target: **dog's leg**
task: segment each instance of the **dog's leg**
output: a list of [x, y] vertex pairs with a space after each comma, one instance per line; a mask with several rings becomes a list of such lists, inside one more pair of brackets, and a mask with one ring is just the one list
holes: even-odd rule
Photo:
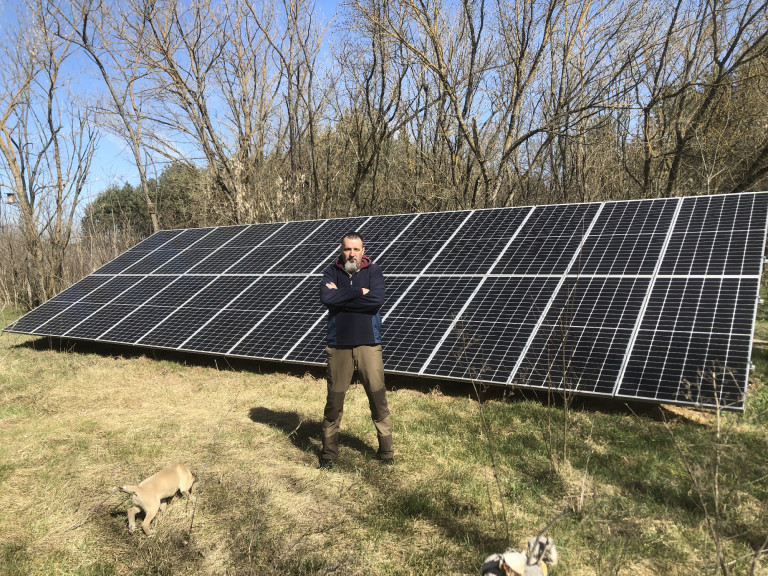
[[151, 520], [155, 517], [157, 512], [155, 510], [152, 514], [147, 510], [144, 520], [141, 525], [142, 529], [146, 535], [150, 535], [150, 524]]
[[149, 535], [150, 531], [149, 529], [150, 523], [155, 517], [160, 507], [160, 502], [154, 502], [144, 508], [145, 518], [142, 524], [142, 528], [145, 534]]
[[141, 508], [137, 506], [134, 506], [128, 510], [128, 528], [130, 533], [134, 533], [135, 529], [135, 518], [137, 513], [141, 511]]

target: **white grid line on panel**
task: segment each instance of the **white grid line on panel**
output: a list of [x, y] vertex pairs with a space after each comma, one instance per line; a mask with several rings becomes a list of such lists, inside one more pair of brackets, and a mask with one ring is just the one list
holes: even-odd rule
[[[581, 309], [588, 310], [587, 317], [582, 323], [576, 324], [572, 322], [567, 323], [567, 327], [575, 329], [578, 334], [575, 341], [567, 340], [571, 345], [571, 351], [577, 350], [587, 333], [590, 327], [604, 333], [605, 320], [603, 319], [599, 325], [594, 326], [590, 324], [590, 320], [593, 316], [596, 302], [601, 301], [601, 296], [606, 289], [607, 282], [603, 282], [600, 286], [598, 295], [592, 300], [586, 299], [586, 290], [577, 307], [573, 313], [574, 317], [578, 316]], [[564, 344], [564, 340], [559, 340], [557, 349], [553, 351], [551, 350], [542, 350], [536, 357], [533, 365], [538, 365], [542, 358], [547, 353], [554, 358], [558, 356]], [[625, 328], [614, 327], [609, 329], [612, 331], [610, 346], [620, 332], [630, 332]], [[582, 384], [582, 375], [577, 373], [578, 379], [572, 390], [578, 391]], [[614, 289], [610, 294], [610, 300], [608, 308], [615, 298], [617, 292]], [[600, 377], [604, 370], [605, 366], [603, 363], [595, 381], [599, 381]], [[597, 342], [593, 341], [590, 348], [590, 352], [594, 351]], [[569, 366], [573, 359], [569, 357]], [[590, 353], [585, 358], [591, 358]], [[553, 328], [552, 323], [547, 326]], [[567, 335], [570, 336], [570, 329]], [[544, 387], [549, 385], [547, 384], [541, 386]], [[554, 333], [554, 328], [550, 334]]]
[[102, 340], [102, 339], [106, 333], [112, 330], [121, 324], [146, 305], [150, 305], [151, 301], [168, 289], [180, 279], [182, 275], [176, 275], [176, 278], [170, 282], [162, 289], [152, 296], [146, 301], [127, 314], [117, 322], [102, 332], [96, 339], [98, 341]]
[[[736, 317], [737, 306], [734, 304], [730, 322], [729, 332], [732, 332]], [[727, 342], [725, 354], [726, 359], [730, 358], [732, 340], [729, 338]], [[725, 388], [721, 386], [721, 387], [718, 391], [718, 405], [722, 405]], [[720, 280], [718, 291], [717, 306], [719, 306], [723, 289], [723, 281]], [[738, 296], [742, 289], [742, 284], [740, 281], [736, 288], [736, 294], [735, 301], [738, 302]], [[712, 339], [712, 334], [710, 334], [708, 338], [708, 344]], [[727, 370], [728, 366], [724, 366], [723, 369]], [[748, 369], [744, 372], [749, 373]], [[744, 391], [746, 394], [746, 385]], [[706, 349], [709, 350], [709, 345]]]
[[[456, 242], [452, 245], [453, 250], [448, 251], [446, 257], [435, 261], [435, 265], [445, 268], [452, 269], [459, 263], [466, 262], [468, 249], [472, 251], [477, 251], [477, 245], [488, 246], [487, 250], [498, 246], [498, 241], [503, 239], [509, 232], [506, 220], [509, 215], [510, 224], [514, 222], [518, 214], [525, 213], [530, 214], [531, 208], [506, 208], [495, 210], [491, 209], [475, 210], [472, 216], [472, 222], [463, 227], [459, 234], [455, 235], [451, 242]], [[497, 227], [490, 226], [488, 222], [489, 218], [495, 215], [501, 216], [501, 222]], [[519, 223], [512, 233], [518, 233], [520, 229]], [[501, 230], [506, 230], [506, 234], [496, 234]], [[494, 260], [493, 266], [498, 260]]]
[[[290, 349], [280, 360], [284, 360], [312, 331], [319, 322], [325, 317], [325, 313], [320, 315]], [[240, 344], [250, 333], [279, 307], [285, 299], [285, 298], [277, 304], [247, 333], [230, 349], [230, 352]], [[307, 279], [312, 277], [317, 269], [327, 265], [327, 259], [333, 257], [337, 250], [335, 250], [326, 258], [326, 262], [319, 264], [309, 275], [301, 275]], [[373, 217], [369, 216], [360, 227], [361, 231], [366, 224], [370, 222]], [[287, 294], [286, 298], [292, 294], [299, 285], [303, 284], [303, 281]], [[322, 225], [316, 228], [312, 233], [313, 234], [319, 230]], [[274, 265], [266, 271], [264, 275], [267, 275]], [[326, 219], [323, 224], [328, 223]], [[300, 242], [297, 246], [301, 244]]]
[[146, 332], [139, 338], [135, 342], [136, 345], [140, 345], [141, 340], [142, 340], [149, 335], [156, 329], [167, 321], [179, 311], [183, 306], [194, 298], [216, 281], [215, 277], [205, 284], [196, 292], [186, 300], [180, 304], [168, 314], [159, 322]]
[[[750, 233], [754, 230], [753, 225], [756, 195], [753, 194], [750, 198], [750, 202], [749, 219], [747, 225], [744, 231], [746, 239], [748, 240], [751, 234]], [[760, 254], [765, 254], [765, 240], [768, 233], [768, 228], [764, 225], [757, 229], [762, 232], [762, 236], [763, 240], [762, 247]], [[741, 254], [742, 256], [740, 264], [740, 270], [744, 271], [747, 261], [746, 262], [747, 250], [742, 250]], [[759, 283], [761, 273], [759, 271], [756, 277]], [[739, 201], [743, 200], [744, 196], [741, 196]], [[762, 272], [762, 267], [760, 269]]]
[[[202, 259], [193, 266], [193, 268], [201, 264], [213, 256], [217, 252], [221, 249], [226, 247], [229, 243], [234, 241], [236, 239], [241, 235], [253, 227], [258, 225], [250, 225], [248, 226], [244, 226], [242, 230], [233, 236], [223, 244], [210, 252], [212, 253]], [[282, 227], [281, 225], [273, 234], [280, 230]], [[194, 275], [193, 273], [188, 275]]]
[[[424, 266], [422, 272], [428, 269], [431, 264], [433, 263], [455, 236], [464, 226], [472, 215], [474, 211], [468, 211], [467, 215], [448, 238], [443, 243], [433, 256], [431, 260]], [[382, 319], [383, 323], [388, 317], [397, 307], [404, 297], [408, 294], [420, 277], [422, 277], [422, 273], [416, 275], [413, 281], [405, 290]]]
[[[225, 306], [214, 314], [206, 323], [201, 326], [183, 342], [178, 347], [178, 349], [182, 349], [187, 342], [192, 339], [218, 316], [226, 310], [229, 310], [229, 306], [236, 301], [245, 293], [249, 290], [258, 282], [262, 279], [268, 277], [265, 273], [256, 277], [252, 283], [248, 284], [248, 286], [240, 292]], [[269, 277], [278, 277], [281, 275], [272, 275]], [[304, 278], [310, 278], [305, 275], [303, 275]]]
[[[749, 213], [749, 220], [746, 227], [745, 232], [745, 236], [748, 240], [752, 225], [752, 217], [754, 210], [754, 195], [750, 198], [751, 202]], [[741, 250], [741, 256], [739, 266], [739, 270], [744, 271], [745, 267], [747, 251], [746, 249]], [[744, 199], [744, 198], [743, 196], [739, 198], [739, 206]], [[729, 243], [729, 251], [730, 249], [730, 241]]]
[[153, 269], [150, 274], [156, 271], [160, 268], [179, 257], [196, 244], [214, 232], [217, 228], [213, 227], [208, 232], [193, 242], [188, 246], [179, 251], [179, 253], [174, 256]]
[[[612, 347], [618, 335], [620, 330], [627, 330], [622, 328], [616, 328], [613, 332], [611, 337], [611, 341], [609, 346]], [[621, 321], [625, 318], [627, 311], [626, 305], [622, 310], [619, 325], [621, 325]], [[598, 380], [603, 374], [606, 368], [604, 362], [600, 369], [598, 376]], [[605, 329], [605, 324], [603, 320], [599, 328], [601, 332]], [[614, 291], [611, 302], [612, 303], [616, 296], [617, 292]], [[632, 289], [634, 289], [637, 281], [635, 280], [632, 284]], [[631, 332], [630, 335], [631, 338]]]
[[630, 338], [625, 353], [623, 362], [621, 366], [613, 389], [612, 396], [617, 396], [620, 387], [639, 332], [649, 301], [657, 280], [657, 276], [671, 239], [678, 218], [683, 205], [683, 200], [681, 197], [677, 202], [664, 243], [659, 254], [652, 278], [647, 289]]
[[[313, 234], [320, 230], [324, 226], [328, 223], [327, 219], [320, 222], [320, 223], [315, 229], [308, 233], [306, 235], [302, 240], [294, 245], [294, 249], [298, 248]], [[268, 274], [281, 262], [290, 256], [291, 256], [291, 252], [285, 254], [273, 263], [268, 269], [264, 271], [264, 274]], [[228, 270], [237, 264], [242, 258], [237, 262], [235, 263], [226, 270]], [[251, 249], [244, 257], [254, 251]], [[263, 243], [263, 242], [259, 244], [260, 247]]]
[[419, 214], [415, 214], [406, 225], [397, 235], [394, 239], [392, 239], [386, 247], [377, 254], [377, 259], [380, 259], [401, 237], [416, 221], [418, 218]]
[[[66, 337], [70, 332], [79, 326], [90, 318], [95, 314], [99, 312], [109, 305], [113, 303], [116, 299], [120, 297], [141, 282], [141, 279], [131, 285], [98, 308], [84, 318], [79, 322], [74, 325], [68, 330], [62, 334], [62, 337]], [[113, 280], [119, 277], [126, 277], [123, 275], [114, 275]], [[105, 286], [112, 281], [106, 282], [101, 286]], [[82, 298], [78, 301], [78, 302], [82, 302]]]
[[[476, 288], [469, 296], [464, 304], [456, 314], [449, 326], [435, 346], [418, 372], [419, 375], [423, 375], [428, 366], [431, 362], [450, 334], [455, 328], [460, 319], [466, 310], [468, 308], [483, 285], [488, 279], [489, 275], [485, 274]], [[489, 272], [500, 262], [509, 247], [516, 238], [527, 222], [534, 210], [531, 207], [525, 217], [511, 236], [490, 267]]]
[[[730, 328], [729, 332], [733, 332], [733, 327], [736, 321], [737, 306], [734, 304], [730, 321]], [[726, 390], [722, 386], [718, 392], [718, 401], [720, 405], [722, 405], [723, 399], [723, 394]], [[725, 357], [729, 359], [731, 348], [731, 340], [729, 337], [726, 349]], [[735, 301], [738, 302], [738, 296], [742, 290], [742, 281], [739, 281], [736, 290], [736, 294]], [[720, 280], [720, 283], [718, 293], [718, 304], [719, 304], [723, 286], [723, 280]], [[745, 370], [747, 375], [746, 382], [743, 383], [744, 394], [746, 394], [748, 382], [748, 377], [749, 369]], [[711, 341], [711, 334], [708, 340]], [[754, 333], [754, 328], [750, 331]], [[753, 337], [750, 334], [750, 339]], [[750, 343], [750, 350], [751, 348], [751, 341]]]
[[[682, 246], [684, 243], [687, 236], [690, 232], [691, 223], [693, 219], [689, 218], [685, 224], [685, 228], [676, 233], [682, 238], [680, 239], [681, 246], [678, 250], [671, 268], [673, 271], [679, 269], [680, 264], [680, 260], [683, 254]], [[673, 221], [667, 232], [668, 239], [664, 243], [662, 252], [659, 261], [663, 260], [666, 255], [667, 248], [672, 239], [679, 213], [682, 209], [682, 199], [677, 199], [678, 204], [677, 209], [673, 217]]]
[[[81, 324], [102, 310], [128, 291], [141, 282], [141, 280], [132, 284], [108, 301], [99, 306], [95, 303], [98, 307], [84, 318], [78, 322], [68, 330], [60, 335], [62, 338], [66, 337], [69, 333]], [[76, 302], [72, 302], [72, 306], [83, 303], [84, 299], [94, 292], [116, 281], [120, 278], [125, 278], [125, 276], [121, 274], [108, 275], [112, 276], [112, 280], [105, 282], [95, 290], [93, 290], [81, 298]], [[46, 324], [70, 308], [66, 308], [39, 326], [37, 328]], [[142, 273], [135, 276], [143, 277]]]
[[[761, 280], [764, 263], [761, 263], [758, 274], [754, 277], [758, 285], [758, 298], [756, 298], [753, 307], [751, 317], [752, 320], [749, 338], [749, 350], [752, 350], [754, 343], [754, 336], [756, 319], [759, 302], [759, 288]], [[768, 236], [768, 219], [766, 219], [762, 227], [762, 244], [760, 254], [764, 255], [766, 248], [766, 239]], [[754, 211], [756, 194], [752, 194], [752, 205], [750, 215], [751, 216]], [[745, 394], [747, 390], [749, 377], [749, 371], [747, 371], [744, 386]], [[750, 223], [747, 230], [751, 230], [751, 225], [753, 218], [750, 217]], [[742, 265], [742, 271], [744, 268], [743, 263]], [[746, 258], [746, 249], [744, 252]]]
[[[79, 322], [73, 326], [62, 335], [64, 337], [81, 324], [86, 321], [94, 315], [102, 310], [107, 306], [111, 304], [118, 298], [136, 286], [140, 281], [127, 288], [122, 292], [114, 297], [113, 299], [105, 303], [100, 307], [84, 318]], [[131, 274], [117, 274], [113, 277], [126, 277], [137, 276], [145, 278], [154, 274], [151, 273], [145, 274], [136, 273]], [[211, 231], [204, 235], [192, 244], [191, 246], [205, 238], [216, 230], [216, 228], [212, 228]], [[228, 241], [222, 245], [222, 247], [244, 232], [249, 227], [244, 227], [244, 229], [240, 232], [234, 236]], [[114, 324], [100, 335], [101, 336], [119, 324], [122, 320]], [[156, 250], [165, 245], [165, 243], [156, 248]], [[145, 257], [155, 251], [153, 250], [152, 252], [148, 253]], [[175, 274], [168, 274], [168, 276], [172, 276]], [[158, 268], [163, 266], [161, 264]], [[138, 308], [144, 304], [136, 307]], [[108, 282], [103, 285], [109, 284]]]
[[[135, 262], [131, 263], [131, 267], [132, 266], [145, 259], [158, 250], [162, 248], [177, 236], [178, 236], [187, 230], [179, 230], [177, 231], [161, 231], [154, 233], [156, 234], [173, 232], [177, 232], [172, 235], [163, 243], [157, 246]], [[99, 268], [104, 268], [124, 255], [127, 252], [124, 252], [102, 266]], [[141, 243], [148, 241], [152, 236], [149, 237], [132, 248], [131, 249], [139, 247]]]
[[282, 357], [281, 360], [286, 360], [291, 353], [310, 335], [317, 326], [319, 324], [326, 318], [328, 312], [326, 310], [318, 317], [298, 340], [294, 344]]
[[[693, 333], [693, 329], [691, 329], [688, 338], [688, 344], [683, 355], [682, 361], [682, 365], [686, 367], [687, 363], [688, 355], [691, 349], [691, 336]], [[695, 309], [698, 313], [701, 303], [701, 298], [704, 292], [705, 285], [702, 283], [700, 288], [695, 306]], [[680, 380], [677, 384], [675, 393], [676, 397], [680, 397], [681, 387], [684, 382]], [[669, 349], [663, 361], [662, 370], [662, 374], [665, 370], [669, 359]], [[677, 327], [679, 316], [675, 320], [675, 325], [671, 331], [673, 334], [678, 332]], [[709, 331], [704, 334], [708, 336], [707, 341], [710, 342], [712, 333]], [[688, 286], [689, 280], [686, 280], [686, 283], [683, 289], [683, 293], [685, 293]], [[700, 390], [697, 393], [697, 397], [696, 404], [700, 402], [699, 398]], [[681, 307], [687, 303], [681, 299]], [[718, 288], [718, 303], [720, 290]], [[722, 286], [722, 280], [720, 283], [720, 289]], [[696, 320], [694, 316], [694, 325]]]
[[[716, 302], [714, 308], [719, 311], [720, 305], [725, 288], [723, 279], [719, 279]], [[709, 360], [710, 344], [714, 335], [719, 334], [715, 332], [714, 317], [713, 318], [713, 324], [711, 329], [705, 332], [707, 343], [706, 349], [707, 353], [706, 355]], [[738, 307], [734, 305], [731, 317], [729, 323], [728, 332], [732, 333], [735, 322], [735, 317]], [[742, 289], [742, 284], [740, 280], [735, 287], [736, 293], [734, 299], [736, 303], [738, 300], [738, 296]], [[725, 356], [726, 359], [730, 358], [731, 346], [731, 339], [729, 338], [726, 345]], [[718, 391], [718, 402], [722, 404], [723, 398], [723, 394], [726, 388], [722, 387]], [[705, 290], [705, 284], [702, 284], [699, 299], [699, 303], [696, 309], [698, 310], [701, 308], [700, 304], [701, 298]], [[701, 389], [699, 386], [698, 395], [701, 396]], [[697, 333], [692, 330], [691, 333], [693, 335]], [[722, 369], [728, 369], [725, 365]]]
[[[77, 304], [77, 302], [72, 302], [68, 306], [52, 316], [46, 319], [32, 329], [28, 332], [32, 334], [37, 334], [39, 330], [49, 323], [63, 314], [69, 310]], [[46, 334], [45, 330], [38, 333], [44, 335]]]
[[577, 261], [580, 256], [586, 241], [589, 237], [592, 230], [596, 224], [606, 203], [601, 203], [597, 211], [593, 216], [589, 226], [583, 235], [580, 242], [571, 259], [553, 292], [547, 304], [542, 311], [527, 340], [506, 382], [507, 385], [512, 385], [522, 363], [550, 309], [562, 286], [568, 278], [568, 272]]
[[[730, 260], [730, 255], [731, 255], [734, 242], [734, 235], [737, 231], [737, 221], [734, 215], [731, 222], [730, 227], [728, 231], [728, 244], [724, 261], [727, 262]], [[739, 197], [736, 205], [735, 212], [737, 213], [744, 197]], [[740, 262], [740, 270], [743, 270], [743, 266]], [[741, 250], [742, 254], [746, 251]], [[725, 207], [725, 203], [723, 203], [723, 208]], [[713, 250], [716, 248], [713, 244]]]
[[224, 355], [231, 355], [234, 349], [238, 347], [252, 332], [268, 318], [280, 307], [282, 303], [286, 300], [300, 287], [310, 278], [306, 277], [293, 287], [281, 300], [277, 302], [273, 308], [266, 312], [257, 323], [252, 326], [249, 330], [238, 339], [235, 343]]
[[276, 229], [273, 233], [269, 235], [260, 242], [248, 250], [237, 260], [219, 274], [219, 275], [223, 275], [227, 273], [227, 271], [237, 265], [249, 255], [261, 246], [284, 228], [289, 224], [286, 222], [281, 226]]
[[[78, 300], [69, 304], [68, 306], [52, 316], [46, 319], [41, 323], [34, 327], [29, 333], [34, 334], [41, 328], [67, 311], [77, 304], [80, 303], [85, 296], [83, 296]], [[107, 281], [100, 285], [97, 289], [110, 283], [116, 279], [117, 275], [110, 274], [106, 276], [112, 276], [112, 279]]]
[[[227, 309], [235, 301], [246, 292], [266, 274], [260, 274], [255, 277], [253, 282], [240, 292], [218, 311], [206, 322], [195, 331], [177, 347], [180, 351], [187, 342], [197, 336], [197, 334], [205, 328], [216, 318]], [[273, 233], [263, 239], [255, 246], [249, 250], [239, 259], [226, 269], [233, 267], [249, 254], [261, 246], [281, 230], [282, 230], [285, 224], [276, 229]], [[215, 275], [215, 279], [226, 276], [230, 276], [225, 272]], [[246, 273], [237, 276], [249, 276]]]
[[[694, 254], [700, 254], [699, 248], [702, 238], [705, 234], [711, 234], [713, 239], [713, 240], [717, 238], [717, 233], [723, 229], [722, 226], [725, 206], [725, 202], [720, 203], [720, 204], [717, 216], [717, 223], [714, 230], [710, 232], [699, 231], [696, 241], [696, 247], [694, 250]], [[707, 253], [706, 261], [707, 265], [706, 271], [709, 271], [709, 266], [713, 259], [713, 252], [716, 247], [714, 241], [713, 241]], [[709, 209], [712, 203], [711, 199], [707, 199], [707, 211], [709, 214]], [[731, 229], [729, 235], [729, 240], [732, 236], [733, 230], [733, 225], [731, 225]]]
[[[642, 251], [644, 262], [652, 245], [649, 241], [656, 233], [663, 215], [663, 200], [652, 200], [649, 205], [652, 207], [654, 203], [662, 203], [662, 208], [659, 212], [651, 230], [638, 233], [631, 233], [628, 231], [613, 231], [609, 232], [611, 238], [621, 237], [620, 245], [611, 255], [613, 258], [611, 262], [615, 261], [616, 256], [626, 246], [631, 246], [630, 253], [636, 254], [636, 248], [641, 242], [645, 245]], [[641, 204], [632, 202], [625, 205], [621, 215], [625, 215], [631, 209], [633, 211], [629, 228], [636, 222], [640, 222], [640, 229], [644, 230], [646, 224], [649, 220], [653, 211], [640, 209]], [[598, 266], [602, 263], [609, 254], [606, 250], [601, 257]], [[607, 229], [605, 227], [600, 235]], [[625, 276], [625, 274], [620, 274], [620, 276]], [[607, 226], [608, 220], [605, 221]]]
[[[718, 279], [754, 279], [756, 275], [744, 274], [660, 274], [655, 275], [651, 273], [643, 274], [573, 273], [566, 273], [566, 277], [574, 279], [599, 279], [603, 278], [612, 279], [649, 279], [656, 278], [661, 279], [670, 278], [681, 279], [685, 278], [694, 279]], [[459, 273], [443, 273], [439, 274], [431, 273], [385, 273], [385, 277], [402, 278], [474, 278], [549, 278], [560, 279], [564, 274], [533, 274], [515, 273], [511, 274], [495, 273], [486, 274], [474, 273], [463, 274]], [[291, 274], [280, 274], [284, 276]]]

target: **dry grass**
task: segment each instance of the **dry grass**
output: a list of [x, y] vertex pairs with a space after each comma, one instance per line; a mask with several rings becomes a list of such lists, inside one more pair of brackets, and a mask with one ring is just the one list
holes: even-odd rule
[[[216, 365], [215, 359], [142, 355], [108, 348], [49, 349], [49, 341], [5, 333], [0, 340], [0, 510], [0, 574], [122, 575], [153, 574], [336, 574], [351, 575], [476, 574], [484, 556], [507, 546], [499, 501], [505, 497], [513, 545], [519, 545], [566, 507], [575, 510], [550, 529], [561, 549], [562, 563], [553, 576], [601, 574], [685, 574], [709, 546], [703, 523], [661, 424], [635, 411], [573, 409], [571, 428], [574, 437], [571, 461], [554, 473], [542, 442], [543, 423], [551, 413], [541, 402], [495, 396], [483, 405], [494, 438], [482, 436], [478, 404], [466, 389], [431, 389], [390, 380], [390, 403], [395, 420], [396, 466], [383, 469], [375, 459], [376, 437], [362, 388], [353, 387], [346, 404], [339, 464], [330, 473], [316, 467], [325, 387], [321, 371], [288, 373], [286, 368], [246, 364], [247, 370]], [[153, 523], [150, 537], [126, 532], [128, 496], [113, 490], [120, 483], [138, 481], [173, 461], [185, 462], [201, 479], [190, 499], [175, 498]], [[753, 486], [741, 496], [752, 507], [754, 539], [761, 537], [766, 517], [764, 491]], [[488, 441], [496, 442], [503, 496], [498, 495], [487, 453]], [[681, 418], [677, 430], [683, 439], [703, 424]], [[748, 544], [735, 537], [729, 548], [736, 555], [748, 554]]]
[[[363, 390], [353, 388], [346, 406], [341, 464], [331, 473], [316, 468], [325, 383], [314, 375], [258, 374], [218, 368], [214, 365], [187, 365], [140, 356], [117, 357], [39, 349], [45, 340], [28, 347], [30, 338], [4, 334], [2, 352], [2, 444], [0, 540], [5, 556], [0, 562], [9, 571], [16, 565], [24, 573], [98, 573], [143, 574], [148, 566], [153, 573], [254, 574], [345, 573], [394, 573], [425, 547], [453, 547], [443, 530], [417, 519], [397, 531], [368, 529], [366, 518], [389, 514], [379, 493], [388, 490], [407, 491], [423, 477], [402, 478], [403, 469], [420, 467], [403, 455], [394, 469], [380, 467], [374, 457], [376, 442]], [[200, 476], [190, 501], [177, 497], [153, 524], [152, 536], [128, 535], [124, 519], [130, 497], [112, 491], [118, 483], [139, 481], [171, 461], [183, 461]], [[393, 413], [414, 393], [391, 394]]]

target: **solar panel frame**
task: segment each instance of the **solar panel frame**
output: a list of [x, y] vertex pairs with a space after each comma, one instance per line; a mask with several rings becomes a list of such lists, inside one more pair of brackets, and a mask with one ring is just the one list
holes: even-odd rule
[[[340, 236], [356, 229], [364, 235], [367, 253], [383, 268], [388, 286], [383, 316], [385, 370], [390, 373], [638, 400], [743, 410], [749, 375], [749, 363], [768, 223], [768, 192], [727, 195], [570, 204], [326, 219], [157, 232], [7, 327], [5, 331], [312, 365], [324, 365], [324, 335], [327, 313], [317, 298], [322, 270], [337, 256]], [[710, 379], [721, 387], [712, 393]]]

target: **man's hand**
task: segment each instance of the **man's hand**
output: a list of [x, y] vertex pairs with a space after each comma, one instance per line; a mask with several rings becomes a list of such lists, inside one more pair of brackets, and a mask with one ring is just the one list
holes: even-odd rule
[[[326, 287], [330, 289], [337, 289], [337, 285], [332, 282], [328, 282], [330, 283], [326, 283]], [[369, 288], [362, 288], [362, 294], [365, 295], [369, 292]]]

